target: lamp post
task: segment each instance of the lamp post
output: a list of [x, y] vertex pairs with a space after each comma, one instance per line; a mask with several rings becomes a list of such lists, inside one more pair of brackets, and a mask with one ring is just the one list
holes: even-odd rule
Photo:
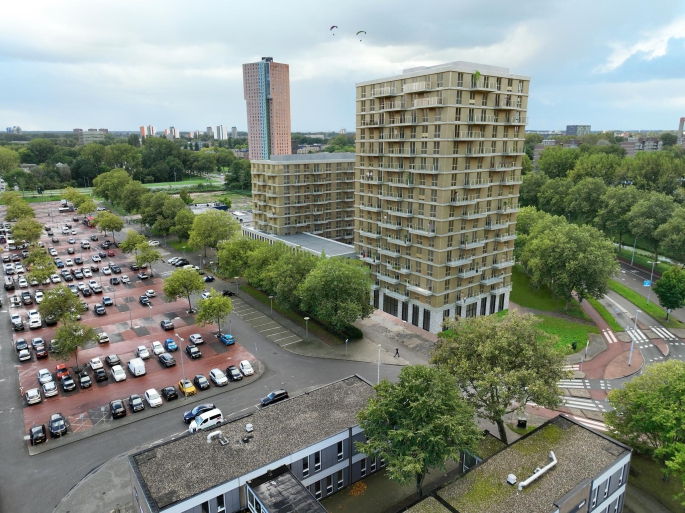
[[656, 264], [659, 263], [656, 261], [649, 261], [647, 262], [652, 264], [652, 267], [650, 277], [650, 282], [647, 299], [647, 304], [649, 304], [651, 292], [652, 282], [654, 269]]
[[183, 254], [184, 256], [186, 251], [186, 247], [184, 244], [183, 249]]
[[634, 245], [631, 260], [631, 266], [633, 265], [635, 253], [636, 247], [637, 236], [635, 236]]
[[306, 325], [306, 339], [304, 340], [308, 341], [308, 322], [310, 318], [308, 317], [304, 317], [304, 318]]
[[[184, 364], [183, 357], [183, 352], [180, 347], [179, 350], [182, 367], [182, 376], [184, 383], [185, 383], [186, 376], [185, 378]], [[182, 338], [179, 334], [175, 334], [176, 337], [182, 342], [184, 342], [184, 338]], [[187, 397], [187, 393], [185, 390], [185, 385], [184, 387], [184, 401]]]
[[270, 301], [271, 313], [272, 316], [273, 314], [273, 295], [270, 295], [269, 297]]
[[378, 369], [377, 384], [381, 383], [380, 382], [380, 366], [381, 348], [381, 344], [378, 344]]
[[239, 277], [237, 276], [235, 277], [233, 278], [235, 278], [236, 286], [236, 294], [237, 294], [239, 289], [238, 286], [238, 281]]
[[641, 311], [641, 310], [637, 309], [636, 312], [634, 325], [633, 332], [633, 337], [631, 337], [631, 345], [628, 364], [630, 367], [632, 364], [632, 357], [634, 349], [634, 343], [636, 331], [636, 328], [638, 316]]

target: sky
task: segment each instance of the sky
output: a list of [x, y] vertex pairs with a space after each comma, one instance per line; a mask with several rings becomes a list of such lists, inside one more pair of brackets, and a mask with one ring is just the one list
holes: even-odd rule
[[[242, 64], [268, 56], [290, 65], [292, 131], [354, 130], [355, 83], [399, 74], [406, 68], [461, 60], [507, 67], [514, 73], [531, 76], [528, 130], [563, 129], [568, 124], [591, 124], [593, 130], [677, 129], [679, 117], [685, 116], [685, 3], [681, 0], [577, 0], [573, 2], [530, 0], [434, 0], [430, 2], [373, 0], [336, 2], [267, 0], [183, 2], [175, 0], [119, 1], [89, 0], [27, 0], [3, 4], [0, 20], [0, 127], [19, 125], [25, 130], [70, 130], [77, 127], [136, 131], [142, 124], [196, 131], [220, 124], [246, 131], [246, 114], [242, 83]], [[359, 29], [368, 32], [360, 39], [354, 35]], [[328, 28], [336, 24], [335, 36]]]

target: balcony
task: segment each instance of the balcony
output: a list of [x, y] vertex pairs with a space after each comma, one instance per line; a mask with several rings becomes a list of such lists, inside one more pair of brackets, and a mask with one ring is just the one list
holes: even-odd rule
[[484, 138], [484, 132], [476, 131], [455, 131], [454, 138], [461, 139], [480, 139]]
[[431, 82], [425, 81], [427, 82], [418, 82], [402, 85], [402, 93], [412, 92], [426, 90], [431, 88]]
[[462, 214], [460, 217], [464, 219], [475, 219], [487, 217], [490, 213], [487, 209], [482, 209], [480, 210], [476, 210], [470, 211], [465, 214]]
[[395, 207], [388, 207], [388, 212], [392, 214], [405, 217], [409, 217], [413, 216], [413, 212], [412, 209], [403, 209]]
[[464, 257], [466, 258], [454, 259], [446, 263], [450, 267], [455, 267], [464, 265], [469, 264], [471, 263], [474, 257]]
[[428, 98], [417, 99], [412, 102], [412, 107], [423, 107], [439, 105], [443, 105], [443, 98], [439, 97], [434, 97]]
[[377, 126], [379, 125], [379, 121], [374, 119], [372, 120], [362, 120], [361, 122], [361, 126]]
[[493, 108], [496, 109], [520, 109], [522, 108], [521, 104], [517, 104], [516, 102], [510, 102], [503, 101], [495, 104]]
[[510, 177], [512, 178], [508, 178], [500, 179], [498, 183], [500, 184], [507, 185], [512, 185], [521, 184], [522, 182], [521, 177]]
[[439, 168], [438, 165], [430, 165], [414, 164], [410, 164], [409, 169], [414, 170], [426, 172], [439, 172]]
[[394, 285], [398, 285], [400, 282], [399, 278], [385, 274], [380, 273], [376, 275], [378, 276], [378, 278], [383, 281]]
[[360, 253], [357, 255], [359, 259], [360, 260], [366, 263], [373, 264], [375, 264], [380, 263], [377, 257], [372, 256], [371, 254], [367, 252], [368, 253]]
[[474, 179], [476, 180], [465, 181], [463, 185], [464, 188], [469, 189], [486, 187], [492, 185], [493, 183], [492, 179]]
[[394, 101], [396, 102], [384, 102], [386, 103], [380, 105], [380, 110], [382, 111], [395, 110], [405, 109], [407, 106], [406, 102], [398, 101]]
[[388, 236], [388, 241], [403, 246], [408, 247], [412, 246], [412, 242], [411, 239], [407, 238], [400, 238]]
[[407, 290], [418, 293], [419, 294], [424, 296], [429, 297], [433, 295], [432, 288], [426, 289], [407, 283], [406, 286]]
[[400, 223], [396, 223], [385, 221], [379, 221], [377, 226], [380, 226], [384, 228], [391, 229], [395, 230], [402, 229], [402, 225]]
[[485, 225], [484, 228], [489, 230], [493, 230], [506, 229], [509, 225], [515, 223], [513, 222], [501, 222], [497, 223], [490, 223]]
[[457, 273], [457, 277], [462, 278], [469, 278], [478, 275], [481, 271], [477, 268], [472, 268], [474, 269], [470, 269], [463, 271]]
[[497, 262], [493, 262], [492, 267], [496, 269], [502, 269], [506, 268], [511, 267], [515, 264], [515, 260], [511, 259], [513, 260], [504, 260]]
[[501, 293], [503, 293], [511, 290], [511, 285], [503, 285], [499, 287], [491, 287], [490, 291], [488, 292], [492, 295], [498, 295]]
[[395, 250], [388, 248], [378, 248], [378, 253], [387, 256], [394, 258], [401, 255], [399, 249]]
[[516, 205], [512, 205], [514, 206], [498, 206], [496, 210], [497, 213], [515, 213], [519, 211], [519, 207]]
[[396, 88], [394, 87], [379, 87], [381, 88], [376, 88], [372, 90], [370, 95], [371, 97], [375, 97], [393, 95], [397, 94]]
[[454, 197], [450, 202], [450, 204], [455, 205], [464, 205], [473, 204], [477, 203], [480, 199], [478, 196], [472, 195], [467, 196], [459, 197], [458, 196]]
[[359, 231], [360, 235], [365, 236], [371, 238], [377, 238], [381, 236], [381, 232], [376, 233], [365, 231], [360, 229]]
[[408, 294], [403, 294], [397, 291], [392, 289], [386, 288], [384, 291], [385, 294], [389, 296], [397, 299], [400, 301], [406, 301], [407, 299]]
[[385, 192], [380, 192], [379, 197], [381, 199], [391, 201], [402, 201], [405, 199], [403, 195], [399, 194], [393, 194]]
[[470, 84], [470, 88], [476, 90], [483, 90], [494, 91], [498, 90], [497, 85], [495, 80], [486, 80], [482, 79], [477, 81], [472, 80]]
[[460, 305], [468, 305], [474, 303], [478, 301], [479, 297], [478, 295], [472, 295], [459, 299], [457, 299], [457, 304]]
[[487, 239], [479, 239], [468, 241], [470, 240], [467, 239], [460, 241], [457, 247], [461, 249], [471, 249], [479, 247], [484, 245], [487, 241]]
[[504, 146], [501, 151], [500, 153], [506, 155], [524, 153], [523, 148], [519, 149], [518, 147], [514, 146]]
[[409, 225], [408, 229], [410, 233], [426, 236], [433, 237], [435, 236], [435, 228], [425, 228], [421, 226]]
[[372, 211], [376, 212], [377, 211], [381, 211], [382, 209], [380, 204], [375, 205], [367, 204], [358, 204], [357, 207], [363, 210]]
[[487, 155], [489, 154], [496, 153], [498, 152], [493, 152], [492, 148], [488, 147], [483, 147], [485, 148], [467, 148], [465, 154], [468, 155]]
[[517, 238], [516, 234], [504, 234], [500, 235], [496, 235], [494, 238], [495, 241], [502, 242], [513, 240]]
[[481, 279], [480, 283], [487, 286], [502, 282], [504, 278], [504, 276], [492, 276], [490, 277], [485, 279]]

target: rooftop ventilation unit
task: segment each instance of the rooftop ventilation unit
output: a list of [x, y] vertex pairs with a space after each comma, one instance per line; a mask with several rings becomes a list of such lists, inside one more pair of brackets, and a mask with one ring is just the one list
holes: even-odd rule
[[246, 425], [246, 432], [250, 433], [253, 432], [253, 424], [249, 423], [247, 424]]
[[530, 477], [523, 481], [518, 484], [518, 491], [522, 491], [522, 489], [530, 484], [536, 480], [545, 473], [551, 469], [557, 464], [557, 460], [552, 450], [549, 453], [549, 458], [552, 460], [549, 464], [542, 468], [536, 468], [534, 472]]
[[507, 478], [507, 483], [512, 486], [516, 484], [517, 480], [516, 476], [513, 474], [509, 474]]
[[207, 443], [211, 443], [214, 438], [217, 437], [221, 438], [222, 433], [218, 430], [213, 432], [212, 432], [207, 435]]

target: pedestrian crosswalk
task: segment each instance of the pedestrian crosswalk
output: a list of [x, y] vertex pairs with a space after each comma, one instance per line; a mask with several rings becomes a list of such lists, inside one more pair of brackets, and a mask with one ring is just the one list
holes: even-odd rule
[[591, 411], [604, 412], [605, 410], [604, 406], [598, 401], [592, 399], [578, 398], [577, 397], [561, 396], [562, 403], [566, 406], [572, 408]]
[[575, 371], [579, 370], [579, 364], [569, 364], [571, 365], [566, 365], [562, 367], [562, 370], [567, 371]]
[[614, 334], [609, 328], [602, 330], [602, 334], [607, 341], [607, 342], [611, 344], [612, 343], [617, 342], [617, 340]]
[[650, 326], [650, 329], [658, 336], [664, 340], [668, 340], [679, 341], [679, 338], [672, 333], [668, 330], [662, 327]]
[[591, 429], [604, 432], [608, 431], [607, 425], [603, 422], [576, 416], [572, 416], [573, 419], [579, 423], [582, 424]]
[[560, 388], [564, 388], [585, 389], [586, 387], [586, 381], [578, 379], [570, 379], [568, 380], [560, 380], [556, 385]]
[[649, 342], [649, 339], [641, 330], [633, 328], [628, 328], [626, 331], [633, 341], [637, 343], [644, 342]]

